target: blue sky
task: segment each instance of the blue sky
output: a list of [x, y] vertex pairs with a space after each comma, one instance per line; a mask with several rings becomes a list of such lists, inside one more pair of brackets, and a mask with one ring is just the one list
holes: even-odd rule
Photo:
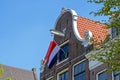
[[87, 0], [0, 0], [0, 63], [3, 64], [20, 68], [31, 70], [33, 67], [37, 69], [37, 73], [39, 73], [40, 64], [40, 60], [44, 57], [47, 51], [49, 44], [49, 42], [54, 38], [51, 35], [49, 30], [54, 28], [54, 25], [57, 18], [60, 14], [61, 8], [63, 7], [73, 9], [78, 13], [78, 15], [94, 20], [99, 21], [100, 21], [107, 18], [105, 17], [94, 17], [93, 15], [89, 15], [89, 12], [92, 11], [99, 9], [101, 6], [102, 5], [98, 5], [87, 3]]

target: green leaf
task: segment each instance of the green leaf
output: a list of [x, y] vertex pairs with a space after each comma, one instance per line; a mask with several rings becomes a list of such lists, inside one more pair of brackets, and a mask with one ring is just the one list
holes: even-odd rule
[[12, 78], [7, 78], [4, 80], [12, 80]]
[[0, 79], [2, 77], [4, 70], [2, 65], [0, 63]]

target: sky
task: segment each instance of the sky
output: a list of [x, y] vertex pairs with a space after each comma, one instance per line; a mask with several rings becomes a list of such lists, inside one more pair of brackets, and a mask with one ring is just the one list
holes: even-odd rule
[[56, 20], [60, 14], [62, 7], [67, 8], [75, 10], [79, 16], [80, 16], [91, 19], [97, 21], [101, 21], [105, 19], [107, 19], [108, 18], [103, 16], [99, 17], [94, 17], [94, 15], [92, 15], [88, 14], [92, 11], [98, 10], [102, 5], [96, 5], [93, 3], [87, 3], [87, 0], [0, 0], [0, 64], [8, 65], [11, 66], [24, 69], [31, 70], [32, 68], [36, 68], [37, 72], [38, 75], [39, 73], [40, 63], [41, 59], [43, 59], [47, 51], [50, 41], [53, 40], [53, 36], [51, 34], [49, 30], [52, 29], [54, 29]]

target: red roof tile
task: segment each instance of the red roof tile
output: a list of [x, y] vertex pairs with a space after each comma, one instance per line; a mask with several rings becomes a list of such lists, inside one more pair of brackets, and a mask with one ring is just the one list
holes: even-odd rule
[[90, 30], [92, 33], [94, 41], [96, 41], [100, 42], [105, 40], [106, 39], [106, 35], [110, 34], [109, 33], [109, 29], [105, 28], [106, 25], [92, 20], [78, 16], [77, 21], [77, 28], [80, 36], [84, 39], [84, 32]]

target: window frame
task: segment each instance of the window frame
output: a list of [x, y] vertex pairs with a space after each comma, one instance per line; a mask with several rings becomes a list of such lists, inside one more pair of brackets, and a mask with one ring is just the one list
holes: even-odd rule
[[111, 29], [110, 27], [111, 38], [114, 38], [118, 36], [119, 34], [119, 29], [114, 27], [112, 27]]
[[119, 76], [118, 75], [120, 76], [120, 72], [115, 75], [115, 72], [111, 73], [113, 74], [113, 80], [115, 80], [115, 76]]
[[68, 80], [69, 78], [69, 73], [68, 68], [65, 69], [61, 71], [62, 72], [57, 73], [57, 80], [59, 80], [59, 76], [64, 73], [67, 72], [68, 72]]
[[[58, 65], [68, 60], [69, 56], [69, 50], [68, 53], [68, 57], [65, 59], [61, 61], [59, 61], [59, 58], [58, 58], [56, 66], [57, 65]], [[69, 44], [69, 40], [66, 41], [60, 45], [59, 46], [61, 47], [67, 44]]]
[[73, 65], [72, 74], [72, 80], [74, 80], [74, 70], [75, 68], [74, 67], [79, 64], [87, 60], [85, 59], [82, 60], [78, 62]]
[[[54, 77], [52, 76], [47, 79], [45, 80], [49, 80], [53, 78]], [[53, 79], [53, 80], [54, 80], [55, 79]]]
[[[98, 75], [106, 70], [107, 69], [103, 69], [103, 70], [97, 73], [96, 76], [96, 80], [98, 80]], [[115, 80], [114, 77], [114, 72], [111, 72], [112, 78], [111, 80]]]
[[103, 73], [106, 69], [103, 69], [103, 70], [97, 73], [96, 76], [96, 80], [99, 80], [98, 77], [99, 74]]

